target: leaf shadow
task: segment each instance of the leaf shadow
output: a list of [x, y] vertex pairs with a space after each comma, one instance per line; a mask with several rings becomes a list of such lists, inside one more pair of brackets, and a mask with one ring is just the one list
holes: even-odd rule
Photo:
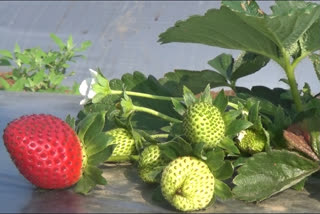
[[305, 185], [305, 190], [309, 193], [309, 197], [314, 199], [318, 201], [320, 201], [320, 192], [318, 191], [320, 188], [320, 172], [317, 172], [310, 176]]
[[139, 191], [140, 192], [143, 199], [144, 199], [147, 204], [158, 207], [164, 209], [165, 212], [177, 212], [168, 202], [164, 200], [162, 201], [156, 201], [152, 199], [153, 193], [157, 187], [159, 185], [155, 184], [150, 184], [144, 183], [141, 179], [138, 174], [137, 169], [134, 165], [133, 167], [127, 168], [124, 171], [124, 175], [128, 180], [137, 184], [135, 188], [135, 190]]

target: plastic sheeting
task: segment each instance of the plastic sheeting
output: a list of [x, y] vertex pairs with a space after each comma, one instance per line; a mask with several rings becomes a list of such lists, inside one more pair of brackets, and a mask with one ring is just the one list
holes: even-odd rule
[[[103, 174], [108, 181], [108, 185], [104, 186], [98, 186], [87, 196], [76, 194], [70, 190], [48, 191], [44, 191], [37, 189], [33, 186], [18, 172], [10, 158], [5, 148], [1, 137], [0, 146], [0, 212], [4, 213], [15, 212], [35, 212], [56, 213], [60, 212], [81, 213], [97, 212], [112, 213], [124, 212], [129, 213], [133, 212], [138, 213], [148, 213], [177, 212], [171, 206], [164, 202], [156, 202], [152, 200], [152, 194], [153, 186], [142, 183], [137, 174], [135, 167], [129, 164], [106, 164], [102, 166]], [[258, 204], [252, 203], [247, 203], [237, 200], [217, 201], [212, 207], [200, 212], [235, 213], [239, 212], [246, 213], [273, 212], [277, 213], [281, 212], [290, 213], [298, 212], [315, 213], [320, 213], [320, 181], [316, 176], [309, 180], [304, 191], [297, 191], [290, 189], [278, 194], [273, 197]], [[25, 114], [40, 113], [49, 113], [64, 119], [67, 115], [76, 116], [81, 107], [79, 103], [82, 97], [56, 94], [36, 93], [30, 93], [0, 92], [0, 134], [3, 135], [3, 130], [8, 122], [16, 118]]]

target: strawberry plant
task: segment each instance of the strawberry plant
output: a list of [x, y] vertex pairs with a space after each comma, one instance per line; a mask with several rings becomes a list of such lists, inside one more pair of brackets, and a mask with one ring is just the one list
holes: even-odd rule
[[[261, 201], [289, 188], [302, 189], [308, 177], [319, 170], [320, 120], [320, 100], [316, 98], [318, 93], [312, 93], [307, 82], [300, 90], [296, 81], [295, 69], [302, 60], [308, 57], [314, 65], [316, 74], [319, 78], [319, 56], [317, 52], [320, 48], [320, 5], [315, 3], [278, 1], [271, 7], [272, 14], [264, 14], [256, 1], [226, 1], [222, 0], [220, 9], [211, 9], [202, 16], [192, 16], [184, 21], [179, 21], [160, 35], [158, 40], [163, 44], [174, 42], [187, 43], [195, 43], [244, 51], [236, 58], [228, 54], [221, 54], [208, 62], [213, 70], [195, 71], [180, 69], [167, 73], [159, 79], [137, 72], [125, 74], [119, 79], [107, 80], [100, 71], [91, 70], [92, 77], [81, 84], [80, 91], [85, 97], [81, 103], [85, 107], [78, 113], [78, 120], [92, 112], [106, 111], [108, 123], [106, 129], [112, 129], [119, 126], [127, 128], [132, 134], [138, 153], [144, 157], [151, 145], [158, 145], [161, 157], [171, 161], [159, 162], [150, 169], [144, 178], [159, 184], [154, 193], [155, 200], [164, 199], [180, 210], [195, 210], [204, 208], [213, 203], [215, 199], [226, 199], [232, 197], [247, 201]], [[170, 179], [163, 178], [165, 169], [183, 157], [193, 157], [206, 163], [215, 180], [211, 203], [205, 203], [200, 207], [192, 207], [192, 198], [196, 193], [187, 194], [182, 183], [178, 189], [170, 189], [179, 199], [173, 199], [175, 196], [168, 196], [167, 185], [172, 187], [175, 174], [170, 174]], [[257, 72], [271, 60], [279, 64], [287, 78], [280, 80], [287, 84], [289, 88], [277, 88], [271, 89], [265, 86], [257, 86], [246, 88], [237, 86], [237, 80]], [[225, 96], [223, 89], [215, 98], [211, 97], [210, 90], [221, 86], [229, 88], [234, 92], [234, 96]], [[138, 172], [141, 176], [141, 168], [138, 163]], [[125, 160], [135, 161], [130, 157]], [[197, 173], [190, 173], [196, 178]]]
[[[75, 58], [84, 57], [78, 53], [86, 50], [91, 44], [90, 40], [83, 42], [79, 48], [74, 45], [72, 36], [69, 37], [65, 44], [60, 38], [53, 34], [50, 34], [51, 38], [59, 46], [59, 51], [55, 50], [50, 50], [47, 52], [43, 51], [41, 48], [37, 47], [21, 50], [20, 46], [16, 43], [13, 53], [7, 50], [0, 50], [1, 60], [1, 65], [10, 66], [13, 71], [4, 78], [0, 76], [0, 83], [2, 90], [15, 91], [48, 92], [55, 92], [64, 93], [66, 92], [78, 94], [79, 83], [74, 83], [72, 88], [62, 85], [62, 80], [75, 74], [74, 72], [68, 73], [66, 72], [70, 65], [69, 62], [75, 62]], [[8, 84], [9, 80], [13, 82], [13, 84]]]
[[[174, 42], [195, 43], [244, 51], [236, 58], [227, 54], [221, 54], [208, 62], [212, 70], [195, 71], [180, 69], [166, 73], [163, 78], [157, 79], [151, 75], [147, 77], [142, 73], [137, 71], [125, 74], [119, 79], [108, 80], [99, 69], [90, 69], [91, 77], [82, 82], [79, 89], [84, 98], [80, 103], [83, 107], [76, 117], [67, 119], [74, 126], [80, 141], [87, 145], [88, 166], [92, 165], [96, 166], [100, 162], [133, 162], [132, 167], [137, 167], [137, 174], [144, 182], [153, 184], [154, 190], [152, 199], [165, 201], [177, 210], [190, 211], [205, 209], [216, 201], [234, 198], [250, 202], [265, 200], [289, 188], [301, 190], [312, 175], [320, 170], [320, 104], [319, 93], [312, 93], [308, 82], [301, 88], [296, 84], [295, 69], [300, 62], [307, 57], [313, 62], [316, 75], [320, 78], [319, 64], [320, 36], [320, 5], [301, 1], [277, 1], [271, 8], [273, 14], [264, 14], [256, 1], [230, 1], [222, 0], [220, 9], [212, 9], [202, 16], [192, 16], [184, 21], [179, 21], [159, 36], [159, 40], [162, 44]], [[288, 88], [270, 88], [258, 85], [251, 88], [237, 87], [237, 80], [259, 71], [271, 60], [279, 64], [287, 78], [280, 80], [288, 84]], [[90, 180], [82, 181], [79, 189], [86, 193], [95, 186]], [[213, 97], [211, 92], [221, 86], [229, 88], [235, 93], [228, 97], [223, 89]], [[98, 181], [88, 171], [84, 170], [91, 180]], [[14, 157], [21, 153], [13, 151]], [[99, 184], [103, 183], [98, 175]]]

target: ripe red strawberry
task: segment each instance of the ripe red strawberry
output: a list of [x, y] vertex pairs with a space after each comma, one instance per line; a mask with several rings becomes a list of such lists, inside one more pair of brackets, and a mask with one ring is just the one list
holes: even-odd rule
[[9, 123], [5, 129], [3, 135], [4, 143], [11, 157], [21, 174], [33, 184], [38, 187], [46, 189], [60, 189], [67, 188], [75, 184], [74, 189], [77, 193], [88, 194], [97, 184], [104, 185], [108, 183], [102, 175], [102, 170], [97, 167], [110, 157], [115, 146], [109, 144], [114, 139], [102, 131], [105, 123], [105, 112], [88, 114], [75, 125], [75, 120], [69, 116], [67, 118], [68, 123], [52, 115], [42, 114], [25, 115]]
[[3, 135], [4, 143], [14, 163], [22, 175], [33, 184], [38, 187], [48, 189], [57, 189], [66, 188], [71, 186], [78, 182], [81, 177], [83, 168], [86, 164], [85, 151], [82, 147], [81, 143], [74, 130], [64, 121], [54, 116], [42, 114], [37, 115], [33, 115], [23, 116], [9, 123], [5, 129]]

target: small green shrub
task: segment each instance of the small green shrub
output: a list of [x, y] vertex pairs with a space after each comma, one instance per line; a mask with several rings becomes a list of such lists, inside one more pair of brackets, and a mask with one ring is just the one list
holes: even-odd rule
[[[0, 50], [0, 55], [3, 55], [0, 59], [0, 66], [10, 66], [13, 70], [4, 77], [0, 77], [1, 90], [16, 91], [45, 92], [71, 93], [78, 94], [79, 83], [74, 82], [72, 88], [62, 85], [62, 81], [66, 78], [74, 75], [74, 72], [67, 72], [70, 62], [75, 62], [75, 59], [80, 57], [84, 58], [84, 56], [77, 53], [84, 51], [91, 46], [91, 41], [86, 41], [81, 43], [80, 47], [76, 47], [73, 42], [72, 36], [69, 37], [66, 43], [65, 43], [58, 37], [54, 34], [50, 34], [50, 36], [54, 42], [58, 45], [59, 49], [58, 51], [54, 50], [49, 50], [47, 53], [38, 47], [22, 50], [18, 44], [16, 44], [12, 54], [9, 50]], [[13, 84], [9, 84], [8, 82], [13, 82]]]

